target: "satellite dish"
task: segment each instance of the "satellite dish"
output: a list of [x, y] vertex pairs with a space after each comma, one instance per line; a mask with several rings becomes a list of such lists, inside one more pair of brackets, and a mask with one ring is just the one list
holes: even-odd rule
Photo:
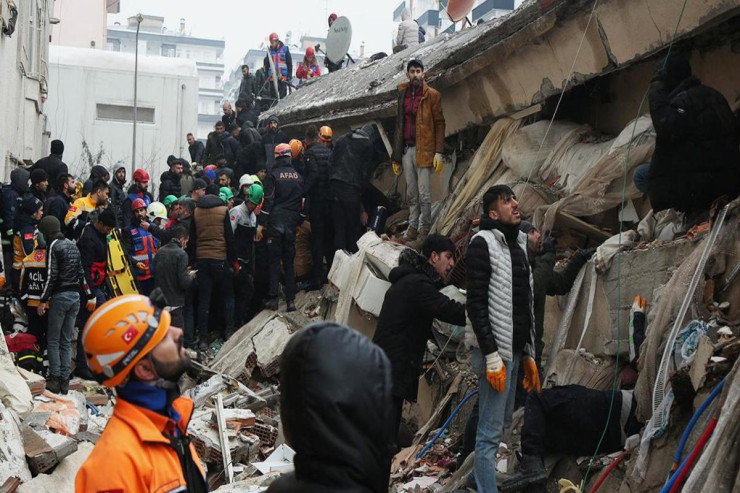
[[457, 22], [464, 19], [472, 9], [475, 3], [475, 0], [449, 0], [447, 7], [448, 16], [452, 22]]
[[352, 37], [352, 29], [350, 21], [347, 17], [342, 16], [336, 19], [332, 24], [327, 35], [326, 46], [326, 57], [332, 62], [337, 63], [343, 60], [349, 49]]

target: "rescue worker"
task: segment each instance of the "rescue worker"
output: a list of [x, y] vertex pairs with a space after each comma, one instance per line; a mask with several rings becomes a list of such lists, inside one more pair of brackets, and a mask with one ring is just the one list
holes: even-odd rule
[[289, 143], [291, 149], [292, 165], [305, 180], [304, 153], [304, 145], [300, 140], [296, 139], [292, 139]]
[[172, 325], [170, 314], [163, 308], [166, 303], [160, 291], [155, 291], [155, 301], [141, 295], [125, 295], [105, 303], [93, 314], [83, 331], [84, 349], [93, 372], [105, 386], [116, 389], [117, 397], [112, 416], [90, 455], [77, 473], [74, 487], [77, 493], [100, 492], [143, 492], [178, 491], [193, 493], [204, 493], [208, 490], [201, 464], [187, 431], [194, 405], [190, 399], [180, 396], [177, 382], [189, 366], [190, 360], [183, 346], [183, 330]]
[[221, 187], [219, 190], [219, 197], [227, 206], [230, 211], [234, 206], [234, 195], [231, 188], [225, 187]]
[[14, 234], [14, 227], [16, 215], [21, 208], [21, 202], [22, 198], [27, 191], [30, 174], [26, 169], [20, 168], [14, 168], [10, 174], [10, 185], [5, 185], [2, 189], [2, 207], [3, 241], [3, 251], [12, 252], [12, 245]]
[[[47, 216], [39, 223], [39, 230], [48, 246], [47, 262], [48, 266], [37, 312], [38, 316], [44, 316], [47, 304], [49, 308], [47, 337], [49, 366], [49, 374], [46, 385], [47, 390], [54, 393], [66, 393], [68, 389], [71, 361], [71, 345], [76, 317], [80, 308], [80, 294], [84, 293], [86, 297], [86, 310], [91, 313], [95, 308], [97, 302], [86, 280], [80, 252], [76, 244], [61, 233], [61, 224], [54, 216]], [[82, 346], [78, 343], [78, 351]]]
[[46, 265], [47, 255], [47, 244], [39, 234], [37, 244], [33, 251], [22, 260], [21, 267], [19, 291], [21, 302], [24, 306], [28, 321], [28, 333], [36, 337], [40, 354], [43, 354], [47, 346], [47, 327], [48, 317], [39, 314], [38, 309], [41, 304], [48, 309], [48, 303], [40, 302], [47, 275]]
[[135, 275], [139, 292], [147, 297], [155, 287], [153, 260], [159, 246], [159, 241], [148, 231], [142, 227], [141, 222], [145, 220], [147, 216], [147, 209], [143, 199], [137, 198], [132, 203], [132, 223], [127, 226], [123, 231], [122, 240], [126, 246], [126, 251], [128, 251], [135, 263]]
[[288, 312], [295, 311], [294, 301], [296, 290], [294, 267], [296, 229], [303, 220], [302, 202], [303, 198], [303, 179], [291, 164], [291, 147], [286, 144], [278, 144], [275, 149], [275, 166], [265, 182], [265, 201], [260, 218], [261, 223], [265, 226], [269, 256], [269, 284], [267, 309], [278, 310], [278, 287], [281, 263], [284, 274], [284, 286]]
[[110, 194], [109, 192], [111, 206], [117, 218], [117, 223], [120, 227], [124, 227], [122, 208], [126, 195], [124, 188], [126, 181], [126, 165], [122, 162], [118, 162], [114, 169], [114, 175], [109, 184]]
[[89, 220], [88, 216], [94, 211], [99, 211], [107, 206], [109, 190], [109, 185], [102, 179], [93, 184], [91, 192], [87, 196], [77, 199], [70, 207], [64, 220], [68, 232], [67, 237], [73, 240], [79, 238], [83, 229]]
[[404, 235], [404, 240], [411, 241], [425, 238], [431, 226], [431, 206], [430, 181], [432, 170], [437, 174], [441, 173], [445, 159], [444, 153], [445, 122], [442, 110], [440, 93], [428, 86], [424, 79], [424, 66], [420, 60], [412, 59], [407, 63], [406, 72], [408, 82], [398, 85], [398, 94], [395, 139], [393, 148], [392, 163], [394, 173], [397, 177], [403, 171], [407, 188], [407, 200], [410, 212], [409, 226]]
[[128, 189], [126, 198], [124, 200], [121, 207], [123, 224], [128, 226], [132, 221], [132, 212], [131, 207], [132, 203], [135, 199], [140, 198], [143, 200], [147, 207], [154, 201], [152, 194], [147, 191], [150, 178], [149, 173], [143, 169], [136, 169], [133, 175], [134, 182]]
[[66, 216], [74, 200], [73, 198], [76, 190], [76, 184], [73, 176], [65, 173], [58, 175], [55, 185], [56, 193], [48, 199], [44, 205], [44, 215], [47, 216], [51, 215], [57, 218], [62, 225]]
[[[268, 53], [265, 58], [265, 63], [268, 67], [267, 74], [270, 89], [274, 98], [278, 97], [274, 92], [274, 85], [273, 80], [275, 76], [272, 68], [273, 66], [277, 74], [278, 89], [280, 99], [283, 99], [287, 94], [287, 83], [292, 79], [293, 69], [291, 54], [288, 47], [280, 40], [277, 33], [271, 33], [269, 37], [270, 47]], [[273, 60], [271, 65], [268, 57]]]
[[237, 259], [239, 266], [234, 283], [234, 288], [237, 325], [241, 326], [249, 321], [250, 315], [250, 308], [254, 291], [254, 239], [256, 234], [257, 220], [255, 209], [262, 203], [264, 195], [262, 186], [258, 184], [251, 184], [246, 190], [245, 199], [241, 204], [232, 208], [229, 213], [230, 221], [234, 236]]
[[34, 251], [37, 245], [37, 226], [43, 215], [43, 203], [34, 196], [27, 195], [23, 200], [19, 214], [16, 215], [15, 221], [13, 241], [13, 260], [11, 272], [11, 278], [13, 289], [18, 292], [23, 259]]
[[306, 132], [305, 170], [306, 168], [305, 195], [310, 202], [309, 217], [311, 228], [312, 270], [311, 280], [308, 287], [309, 291], [321, 289], [322, 285], [326, 282], [326, 275], [324, 271], [324, 258], [329, 269], [333, 258], [331, 212], [331, 198], [329, 190], [329, 171], [332, 154], [331, 145], [332, 131], [330, 127], [322, 126], [318, 134], [315, 127], [311, 125]]
[[296, 72], [296, 76], [300, 81], [302, 83], [312, 79], [321, 75], [319, 64], [315, 56], [315, 48], [308, 46], [305, 51], [305, 55], [301, 63], [299, 62]]

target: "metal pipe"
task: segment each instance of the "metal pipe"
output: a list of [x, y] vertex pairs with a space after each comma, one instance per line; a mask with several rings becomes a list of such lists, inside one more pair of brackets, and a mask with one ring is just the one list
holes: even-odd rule
[[138, 50], [139, 46], [138, 44], [140, 25], [143, 20], [143, 16], [140, 12], [136, 17], [137, 23], [137, 27], [135, 39], [135, 67], [134, 82], [133, 131], [132, 148], [131, 167], [131, 176], [133, 176], [136, 166], [136, 139], [137, 111], [138, 73]]

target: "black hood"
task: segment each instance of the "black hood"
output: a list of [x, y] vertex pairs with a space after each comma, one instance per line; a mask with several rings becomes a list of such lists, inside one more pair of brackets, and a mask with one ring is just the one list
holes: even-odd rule
[[319, 484], [331, 490], [387, 492], [393, 439], [392, 425], [391, 368], [385, 353], [368, 338], [349, 328], [332, 323], [319, 323], [305, 327], [295, 334], [286, 347], [281, 357], [281, 418], [284, 428], [286, 440], [295, 451], [295, 476], [298, 482]]
[[411, 248], [407, 248], [400, 254], [399, 261], [399, 265], [392, 270], [389, 275], [389, 281], [394, 284], [403, 277], [412, 274], [422, 274], [427, 276], [436, 284], [441, 282], [441, 278], [435, 270], [433, 266], [429, 264], [426, 258]]
[[94, 165], [91, 170], [90, 177], [91, 181], [95, 182], [97, 180], [103, 178], [107, 173], [108, 175], [108, 171], [104, 166], [98, 165]]
[[29, 185], [30, 173], [29, 171], [23, 168], [16, 168], [11, 171], [10, 178], [10, 182], [13, 187], [20, 193], [25, 193], [28, 189]]
[[207, 194], [200, 199], [197, 203], [197, 208], [203, 208], [207, 209], [225, 205], [223, 201], [218, 196]]

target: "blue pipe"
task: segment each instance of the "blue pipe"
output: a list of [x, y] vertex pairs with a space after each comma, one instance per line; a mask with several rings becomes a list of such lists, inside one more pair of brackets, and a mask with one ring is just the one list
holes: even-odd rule
[[674, 464], [680, 464], [682, 453], [688, 439], [696, 423], [706, 409], [721, 391], [725, 383], [726, 376], [715, 388], [709, 396], [705, 400], [696, 411], [692, 417], [685, 430], [680, 441], [674, 460]]
[[419, 460], [432, 446], [439, 438], [446, 429], [465, 403], [473, 396], [477, 394], [479, 390], [474, 390], [467, 395], [457, 406], [433, 438], [422, 449], [417, 456], [415, 460]]

